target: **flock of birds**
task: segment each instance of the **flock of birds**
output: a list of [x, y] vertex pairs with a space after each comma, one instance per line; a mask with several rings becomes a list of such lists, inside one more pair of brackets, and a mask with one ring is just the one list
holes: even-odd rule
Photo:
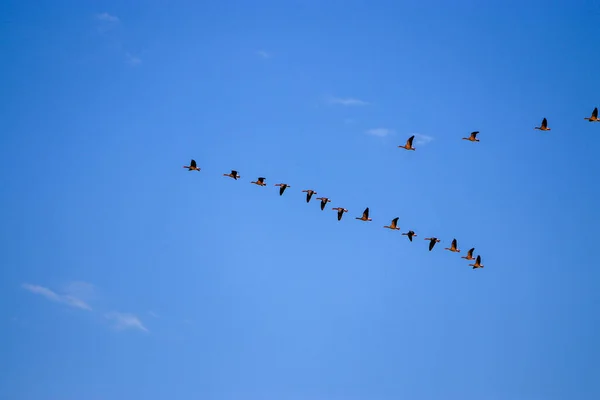
[[[467, 250], [467, 255], [460, 257], [470, 261], [475, 259], [475, 263], [469, 264], [474, 269], [482, 268], [485, 266], [481, 262], [481, 256], [473, 257], [474, 248]], [[397, 147], [407, 150], [416, 150], [413, 146], [414, 135], [409, 137], [404, 145], [400, 145]], [[456, 253], [462, 252], [458, 247], [457, 239], [453, 238], [450, 247], [443, 249]], [[583, 118], [590, 122], [600, 122], [598, 115], [598, 108], [595, 107], [590, 117]], [[382, 227], [391, 230], [399, 230], [398, 223], [399, 217], [395, 217], [390, 224]], [[432, 251], [436, 243], [442, 241], [436, 237], [429, 237], [423, 239], [429, 241], [428, 250]], [[461, 139], [473, 142], [480, 142], [477, 138], [479, 131], [473, 131], [469, 136]], [[190, 171], [199, 171], [202, 169], [197, 166], [196, 160], [192, 159], [189, 166], [182, 166]], [[306, 194], [306, 202], [309, 203], [313, 195], [318, 194], [315, 190], [310, 189], [306, 189], [301, 191]], [[337, 211], [337, 220], [341, 221], [343, 214], [349, 211], [342, 207], [334, 207], [331, 209]], [[354, 218], [361, 221], [373, 221], [369, 216], [369, 206], [363, 212], [361, 217]], [[547, 119], [543, 118], [540, 126], [533, 128], [537, 130], [550, 131]], [[283, 195], [286, 189], [292, 186], [285, 183], [278, 183], [273, 186], [279, 187], [279, 196]], [[320, 207], [323, 211], [326, 206], [331, 200], [326, 197], [319, 197], [315, 199], [320, 201]], [[222, 175], [236, 180], [242, 178], [235, 169], [228, 173]], [[417, 235], [412, 229], [407, 232], [401, 234], [405, 236], [412, 242]], [[249, 182], [260, 186], [266, 186], [265, 177], [258, 177], [256, 181]]]

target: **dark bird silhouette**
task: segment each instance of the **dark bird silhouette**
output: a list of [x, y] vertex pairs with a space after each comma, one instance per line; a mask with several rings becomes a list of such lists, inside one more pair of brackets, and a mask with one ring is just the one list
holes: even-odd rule
[[253, 181], [250, 183], [255, 184], [261, 186], [266, 186], [266, 183], [264, 182], [266, 178], [262, 177], [258, 177], [257, 181]]
[[404, 146], [399, 145], [398, 147], [401, 148], [408, 150], [416, 150], [413, 146], [412, 148], [413, 141], [415, 136], [414, 135], [409, 138]]
[[279, 192], [280, 196], [283, 194], [286, 188], [290, 187], [292, 187], [284, 183], [280, 183], [278, 184], [273, 185], [275, 186], [279, 186], [280, 188]]
[[307, 193], [306, 196], [306, 202], [309, 203], [313, 194], [317, 194], [318, 193], [313, 190], [309, 190], [311, 189], [301, 191]]
[[468, 250], [467, 256], [462, 256], [461, 258], [468, 260], [473, 260], [473, 253], [475, 249], [476, 248], [470, 248], [472, 249]]
[[233, 170], [231, 170], [231, 173], [227, 174], [223, 174], [223, 176], [231, 177], [232, 178], [236, 180], [239, 178], [241, 178], [241, 176], [239, 176], [237, 171]]
[[484, 268], [484, 265], [481, 264], [481, 259], [480, 255], [478, 255], [474, 264], [470, 264], [468, 265], [473, 267], [473, 269], [480, 268]]
[[348, 212], [348, 210], [341, 207], [335, 207], [337, 208], [332, 208], [332, 210], [336, 210], [338, 211], [337, 216], [338, 221], [340, 221], [342, 218], [344, 212]]
[[593, 111], [591, 117], [587, 117], [583, 119], [590, 121], [588, 122], [600, 122], [600, 120], [598, 117], [598, 109], [596, 106]]
[[371, 217], [370, 219], [369, 216], [369, 208], [367, 207], [364, 211], [362, 216], [360, 217], [355, 217], [356, 219], [364, 221], [372, 221]]
[[392, 220], [390, 225], [388, 226], [384, 226], [382, 227], [387, 228], [393, 230], [401, 230], [399, 229], [401, 228], [397, 227], [397, 223], [399, 219], [399, 217], [397, 217]]
[[321, 201], [320, 206], [321, 210], [324, 210], [325, 207], [328, 202], [332, 202], [331, 201], [329, 198], [325, 197], [320, 197], [316, 199]]
[[535, 127], [534, 129], [545, 131], [550, 131], [551, 129], [552, 128], [548, 128], [547, 118], [543, 118], [542, 122], [540, 127]]
[[412, 238], [417, 236], [414, 231], [410, 230], [406, 233], [402, 233], [402, 235], [404, 235], [408, 236], [408, 238], [412, 243]]
[[201, 168], [197, 167], [196, 161], [193, 159], [191, 159], [190, 164], [189, 166], [183, 166], [183, 168], [187, 168], [189, 172], [190, 171], [195, 170], [197, 171], [200, 171], [200, 169]]
[[445, 248], [445, 250], [448, 250], [454, 252], [460, 252], [460, 251], [457, 247], [457, 240], [455, 239], [453, 239], [450, 248]]
[[426, 238], [423, 240], [429, 240], [430, 242], [429, 247], [429, 251], [431, 251], [434, 247], [436, 243], [440, 242], [440, 240], [434, 237], [430, 238]]
[[476, 137], [479, 132], [480, 131], [473, 131], [475, 132], [471, 132], [470, 136], [467, 138], [462, 138], [463, 140], [467, 140], [473, 142], [479, 142], [480, 140], [476, 138]]

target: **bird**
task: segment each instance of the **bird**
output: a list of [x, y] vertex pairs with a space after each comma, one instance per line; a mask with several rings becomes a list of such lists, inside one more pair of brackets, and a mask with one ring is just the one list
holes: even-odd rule
[[253, 181], [250, 183], [255, 184], [261, 186], [266, 186], [266, 183], [264, 182], [266, 178], [262, 177], [258, 177], [257, 181]]
[[457, 248], [457, 240], [455, 239], [453, 239], [450, 248], [445, 248], [445, 250], [448, 250], [454, 252], [460, 252], [460, 249]]
[[367, 207], [364, 211], [362, 217], [355, 217], [356, 219], [364, 221], [372, 221], [371, 217], [370, 219], [369, 216], [369, 208]]
[[429, 247], [429, 251], [431, 251], [434, 247], [436, 243], [440, 242], [440, 240], [434, 237], [430, 238], [426, 238], [423, 240], [429, 240], [430, 242]]
[[338, 211], [337, 218], [339, 222], [342, 218], [344, 212], [348, 212], [348, 210], [341, 207], [334, 207], [336, 208], [332, 208], [332, 210], [336, 210]]
[[292, 187], [287, 184], [283, 183], [278, 183], [280, 184], [276, 184], [273, 186], [279, 186], [280, 188], [279, 192], [280, 196], [283, 194], [286, 188], [290, 187]]
[[399, 217], [397, 217], [392, 220], [390, 225], [388, 226], [384, 226], [382, 227], [387, 228], [393, 230], [399, 230], [401, 229], [397, 227], [397, 223], [399, 219]]
[[183, 168], [187, 168], [189, 172], [190, 171], [195, 170], [197, 171], [200, 171], [200, 168], [196, 166], [198, 165], [194, 159], [191, 159], [190, 164], [189, 166], [183, 166]]
[[313, 190], [309, 190], [311, 189], [301, 191], [307, 193], [306, 198], [306, 202], [309, 203], [313, 194], [317, 194], [318, 193]]
[[230, 174], [223, 174], [223, 176], [231, 177], [232, 178], [236, 180], [239, 178], [241, 178], [241, 176], [239, 176], [237, 171], [233, 170], [232, 169]]
[[472, 249], [468, 250], [467, 256], [462, 256], [461, 258], [468, 260], [473, 260], [473, 253], [475, 249], [476, 248], [470, 248]]
[[598, 109], [596, 106], [593, 111], [591, 117], [587, 117], [583, 119], [590, 121], [588, 122], [600, 122], [600, 120], [598, 117]]
[[473, 269], [480, 268], [484, 268], [484, 265], [481, 264], [481, 259], [480, 255], [478, 255], [474, 264], [470, 264], [468, 265], [473, 267]]
[[413, 236], [417, 236], [414, 231], [410, 230], [406, 233], [402, 233], [402, 235], [404, 235], [408, 236], [408, 238], [412, 243], [412, 240]]
[[468, 140], [472, 142], [479, 142], [480, 140], [476, 138], [476, 137], [479, 132], [480, 131], [473, 131], [475, 132], [471, 132], [470, 136], [467, 138], [461, 138], [464, 140]]
[[319, 200], [321, 200], [320, 206], [321, 210], [324, 210], [325, 207], [328, 202], [332, 202], [331, 201], [329, 198], [325, 197], [320, 197], [316, 199]]
[[540, 127], [535, 127], [534, 129], [546, 131], [550, 131], [552, 129], [547, 127], [547, 119], [545, 118], [543, 118], [542, 122]]
[[400, 145], [397, 147], [402, 148], [408, 150], [416, 150], [413, 146], [412, 148], [412, 144], [415, 136], [414, 135], [409, 138], [404, 146], [400, 146]]

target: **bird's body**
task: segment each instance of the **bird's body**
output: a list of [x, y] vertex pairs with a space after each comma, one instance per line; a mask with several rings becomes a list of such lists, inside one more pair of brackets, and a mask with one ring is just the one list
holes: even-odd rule
[[223, 176], [231, 177], [232, 178], [236, 180], [239, 178], [241, 178], [241, 176], [239, 176], [237, 171], [233, 170], [231, 170], [231, 173], [227, 174], [223, 174]]
[[191, 159], [190, 164], [189, 166], [183, 166], [183, 168], [187, 168], [189, 172], [190, 171], [195, 170], [197, 171], [200, 171], [200, 168], [196, 166], [198, 165], [194, 159]]
[[325, 207], [328, 202], [332, 202], [331, 201], [329, 198], [325, 197], [320, 197], [316, 199], [321, 201], [320, 206], [321, 210], [324, 210]]
[[266, 186], [266, 183], [264, 182], [266, 178], [262, 177], [258, 177], [257, 181], [253, 181], [250, 183], [255, 184], [261, 186]]
[[399, 229], [401, 228], [397, 227], [397, 223], [399, 219], [399, 217], [397, 217], [392, 220], [390, 225], [388, 226], [384, 226], [384, 228], [387, 228], [393, 230], [401, 230]]
[[348, 210], [341, 207], [336, 207], [331, 209], [334, 210], [338, 211], [337, 216], [338, 221], [340, 221], [342, 218], [344, 212], [348, 212]]
[[280, 188], [279, 192], [280, 196], [283, 195], [284, 192], [286, 188], [291, 187], [287, 184], [283, 183], [278, 183], [280, 184], [276, 184], [273, 186], [279, 186]]
[[484, 265], [481, 264], [481, 259], [480, 255], [478, 255], [474, 264], [470, 264], [468, 265], [473, 267], [473, 269], [480, 268], [484, 268]]
[[433, 238], [426, 238], [423, 240], [428, 240], [430, 241], [429, 246], [429, 251], [431, 251], [434, 247], [436, 243], [440, 242], [440, 240], [435, 237], [431, 237]]
[[406, 233], [402, 233], [402, 235], [406, 235], [411, 242], [412, 242], [412, 238], [417, 236], [414, 231], [411, 230]]
[[400, 145], [397, 147], [402, 148], [408, 150], [416, 150], [413, 146], [413, 141], [415, 136], [414, 135], [409, 138], [404, 146], [400, 146]]
[[301, 191], [307, 193], [306, 198], [306, 202], [309, 203], [313, 194], [317, 194], [318, 193], [313, 190], [309, 190], [311, 189]]
[[452, 243], [450, 248], [445, 248], [445, 250], [448, 250], [452, 252], [460, 252], [460, 251], [457, 247], [457, 240], [455, 239], [453, 239]]
[[550, 131], [551, 129], [552, 128], [548, 128], [547, 118], [543, 118], [542, 122], [540, 127], [535, 127], [534, 129], [545, 131]]
[[372, 221], [371, 217], [370, 219], [369, 216], [369, 208], [367, 207], [364, 211], [362, 216], [360, 217], [356, 217], [356, 219], [364, 221]]
[[480, 131], [473, 131], [475, 132], [471, 132], [470, 136], [467, 138], [462, 138], [463, 140], [467, 140], [473, 142], [479, 142], [480, 140], [476, 138], [476, 137], [479, 132]]
[[600, 120], [598, 117], [598, 109], [596, 106], [593, 111], [591, 117], [587, 117], [583, 119], [590, 121], [588, 122], [600, 122]]
[[462, 256], [461, 258], [468, 260], [473, 260], [473, 253], [475, 248], [470, 248], [472, 249], [468, 250], [467, 256]]

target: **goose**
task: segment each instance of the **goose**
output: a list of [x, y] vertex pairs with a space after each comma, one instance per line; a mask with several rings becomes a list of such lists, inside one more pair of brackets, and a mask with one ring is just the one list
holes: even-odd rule
[[399, 230], [401, 229], [397, 227], [397, 223], [399, 219], [399, 217], [397, 217], [392, 220], [390, 225], [388, 226], [384, 226], [382, 227], [387, 228], [393, 230]]
[[480, 255], [478, 255], [474, 264], [470, 264], [468, 265], [473, 267], [473, 269], [480, 268], [484, 268], [484, 265], [481, 264], [481, 259]]
[[307, 193], [306, 198], [306, 202], [309, 203], [313, 194], [317, 194], [318, 193], [313, 190], [309, 190], [311, 189], [301, 191]]
[[236, 180], [239, 178], [241, 178], [241, 176], [239, 176], [237, 171], [233, 170], [232, 169], [230, 174], [223, 174], [223, 176], [231, 177], [232, 178]]
[[547, 127], [547, 119], [545, 118], [543, 118], [542, 122], [540, 127], [535, 127], [534, 129], [545, 131], [549, 131], [552, 129]]
[[467, 138], [462, 138], [463, 140], [467, 140], [473, 142], [479, 142], [480, 140], [476, 138], [476, 137], [479, 132], [480, 131], [473, 131], [475, 132], [471, 132], [470, 136]]
[[290, 187], [292, 187], [287, 184], [283, 183], [278, 183], [280, 184], [276, 184], [273, 186], [279, 186], [280, 188], [279, 192], [280, 196], [283, 194], [286, 188]]
[[467, 256], [462, 256], [461, 258], [468, 260], [473, 260], [473, 253], [475, 248], [470, 248], [472, 249], [468, 250]]
[[431, 251], [434, 247], [436, 243], [440, 242], [440, 240], [434, 237], [430, 238], [426, 238], [423, 240], [429, 240], [430, 242], [429, 247], [429, 251]]
[[408, 150], [416, 150], [413, 146], [412, 148], [413, 141], [415, 136], [414, 135], [409, 138], [404, 146], [400, 146], [400, 145], [397, 147], [402, 148]]
[[190, 171], [195, 170], [197, 171], [200, 171], [200, 169], [201, 168], [197, 167], [196, 161], [193, 159], [191, 159], [190, 164], [189, 166], [183, 166], [183, 168], [187, 168], [189, 172]]
[[457, 240], [455, 239], [453, 239], [450, 248], [445, 248], [445, 250], [448, 250], [454, 252], [460, 252], [460, 249], [457, 248]]
[[258, 177], [257, 181], [253, 181], [250, 183], [255, 184], [261, 186], [266, 186], [266, 183], [264, 182], [266, 178], [262, 177]]
[[404, 235], [408, 236], [408, 238], [412, 243], [412, 238], [417, 236], [414, 231], [411, 230], [406, 233], [402, 233], [402, 235]]
[[329, 198], [325, 197], [320, 197], [316, 199], [321, 201], [320, 206], [321, 210], [324, 210], [325, 207], [328, 202], [332, 202], [331, 201]]
[[338, 211], [337, 216], [338, 221], [340, 221], [342, 218], [344, 212], [348, 212], [348, 210], [341, 207], [335, 207], [337, 208], [332, 208], [332, 210], [336, 210]]
[[372, 221], [371, 217], [370, 219], [369, 216], [369, 208], [367, 207], [364, 211], [362, 217], [355, 217], [356, 219], [364, 221]]
[[588, 122], [600, 122], [600, 120], [598, 117], [598, 109], [596, 106], [593, 111], [591, 117], [587, 117], [583, 119], [590, 121]]

